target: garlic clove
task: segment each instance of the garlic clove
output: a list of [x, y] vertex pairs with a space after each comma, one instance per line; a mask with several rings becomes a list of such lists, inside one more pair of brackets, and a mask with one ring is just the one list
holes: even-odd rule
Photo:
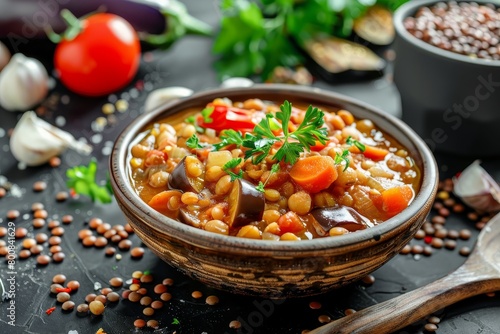
[[232, 78], [225, 79], [220, 85], [221, 88], [228, 88], [245, 87], [249, 87], [253, 85], [254, 83], [251, 79], [244, 77], [230, 77]]
[[466, 204], [479, 212], [493, 212], [500, 211], [500, 187], [497, 182], [493, 179], [489, 173], [480, 166], [480, 161], [476, 160], [469, 166], [458, 176], [453, 178], [454, 186], [454, 193]]
[[145, 112], [149, 112], [166, 103], [171, 101], [190, 96], [195, 92], [189, 88], [177, 86], [172, 87], [168, 87], [157, 89], [151, 92], [146, 99], [144, 109], [145, 107]]
[[48, 92], [48, 84], [49, 80], [47, 72], [41, 62], [33, 58], [29, 58], [17, 52], [0, 74], [0, 106], [9, 111], [25, 111], [40, 103], [46, 96]]
[[29, 111], [24, 113], [14, 129], [10, 139], [10, 148], [12, 153], [17, 160], [24, 163], [29, 166], [36, 166], [45, 163], [55, 156], [59, 155], [68, 148], [75, 149], [78, 153], [89, 155], [92, 151], [92, 147], [82, 142], [76, 140], [71, 134], [56, 127], [43, 120], [39, 119], [33, 111]]
[[0, 44], [0, 71], [7, 65], [11, 57], [10, 51], [8, 49], [1, 41]]

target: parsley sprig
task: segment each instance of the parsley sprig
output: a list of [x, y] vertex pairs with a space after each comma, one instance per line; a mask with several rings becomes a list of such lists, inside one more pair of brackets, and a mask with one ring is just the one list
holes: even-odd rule
[[104, 186], [99, 186], [96, 182], [97, 162], [96, 158], [92, 158], [87, 167], [83, 165], [72, 167], [66, 171], [67, 180], [66, 184], [69, 189], [73, 189], [76, 193], [90, 197], [92, 201], [99, 201], [103, 203], [110, 203], [112, 192], [109, 182]]
[[[294, 164], [302, 152], [306, 151], [310, 152], [310, 147], [315, 145], [317, 141], [324, 145], [328, 139], [327, 130], [324, 126], [324, 113], [316, 107], [309, 106], [305, 114], [303, 122], [292, 132], [289, 131], [289, 124], [292, 113], [292, 104], [285, 100], [276, 115], [269, 114], [254, 127], [254, 134], [246, 134], [241, 145], [249, 149], [245, 152], [245, 158], [252, 158], [253, 164], [258, 164], [270, 154], [271, 149], [275, 143], [281, 143], [281, 146], [272, 158], [278, 161], [283, 161], [290, 164]], [[271, 130], [271, 119], [275, 118], [281, 121], [282, 135], [278, 136]]]
[[269, 181], [272, 175], [278, 172], [280, 168], [279, 163], [278, 165], [277, 163], [272, 165], [271, 170], [267, 178], [264, 182], [260, 181], [258, 185], [256, 186], [256, 190], [260, 191], [261, 192], [265, 192], [265, 186]]
[[233, 158], [223, 165], [222, 169], [231, 176], [231, 182], [235, 181], [237, 179], [241, 179], [243, 176], [243, 171], [241, 168], [237, 174], [230, 170], [235, 168], [242, 162], [242, 158]]

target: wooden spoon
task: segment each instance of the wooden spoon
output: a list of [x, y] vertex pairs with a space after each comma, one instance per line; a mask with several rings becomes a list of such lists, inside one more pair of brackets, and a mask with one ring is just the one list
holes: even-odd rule
[[496, 214], [482, 230], [479, 235], [474, 249], [464, 264], [455, 271], [436, 281], [400, 296], [372, 306], [322, 326], [309, 332], [309, 334], [358, 333], [390, 333], [423, 319], [428, 315], [445, 307], [472, 296], [500, 290], [500, 214]]

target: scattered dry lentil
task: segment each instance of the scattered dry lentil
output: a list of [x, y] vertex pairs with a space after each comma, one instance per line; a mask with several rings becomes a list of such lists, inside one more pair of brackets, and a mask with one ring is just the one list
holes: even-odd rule
[[2, 226], [0, 228], [0, 237], [4, 237], [7, 233], [7, 228]]
[[110, 247], [106, 247], [105, 251], [105, 255], [107, 256], [111, 256], [115, 255], [116, 251], [116, 248], [109, 246]]
[[436, 325], [440, 323], [440, 318], [436, 316], [432, 316], [428, 318], [427, 321], [432, 324], [436, 324]]
[[351, 314], [356, 313], [356, 310], [352, 309], [346, 309], [344, 312], [344, 313], [346, 316]]
[[59, 245], [62, 241], [62, 239], [58, 236], [51, 236], [48, 240], [49, 245], [53, 246], [54, 245]]
[[101, 248], [105, 247], [108, 243], [108, 241], [105, 237], [101, 236], [97, 236], [95, 241], [94, 244], [95, 247]]
[[414, 238], [417, 239], [423, 239], [425, 237], [426, 233], [424, 230], [420, 229], [415, 233]]
[[41, 254], [37, 256], [37, 260], [36, 258], [38, 264], [43, 266], [48, 264], [50, 262], [50, 258], [49, 256], [44, 254]]
[[59, 226], [57, 227], [56, 227], [51, 230], [51, 234], [55, 236], [61, 236], [63, 235], [65, 230], [64, 229], [64, 228]]
[[97, 227], [103, 223], [102, 219], [98, 218], [91, 218], [89, 222], [89, 227], [92, 229], [97, 229]]
[[151, 319], [152, 320], [148, 320], [146, 325], [150, 328], [157, 329], [159, 328], [159, 324], [158, 321]]
[[62, 247], [58, 245], [54, 245], [49, 248], [49, 252], [52, 254], [54, 254], [62, 251]]
[[167, 289], [165, 285], [161, 284], [156, 284], [154, 288], [154, 292], [157, 294], [161, 294], [167, 291]]
[[140, 258], [144, 255], [145, 251], [144, 248], [140, 247], [135, 247], [131, 249], [130, 253], [132, 258]]
[[44, 249], [43, 246], [39, 245], [35, 245], [30, 248], [30, 250], [31, 254], [36, 255], [40, 254], [43, 250]]
[[109, 280], [109, 284], [113, 287], [118, 288], [116, 287], [121, 287], [123, 284], [123, 279], [119, 277], [114, 277]]
[[425, 330], [429, 332], [434, 332], [438, 329], [437, 325], [431, 323], [427, 323], [424, 327]]
[[131, 291], [128, 296], [128, 300], [132, 302], [138, 302], [142, 297], [143, 296], [138, 293], [134, 291]]
[[151, 283], [153, 280], [153, 276], [150, 274], [144, 274], [140, 277], [140, 281], [143, 283]]
[[17, 210], [10, 210], [8, 211], [7, 212], [6, 217], [10, 220], [14, 220], [18, 218], [20, 214], [21, 213]]
[[163, 292], [160, 296], [160, 299], [163, 301], [167, 301], [171, 300], [172, 296], [170, 293], [166, 292], [164, 294]]
[[132, 242], [130, 240], [124, 239], [126, 240], [121, 240], [118, 245], [118, 248], [121, 250], [129, 250], [132, 245]]
[[460, 239], [465, 240], [471, 239], [470, 238], [472, 234], [470, 230], [466, 229], [462, 229], [459, 233], [459, 235]]
[[63, 224], [68, 224], [72, 223], [74, 218], [73, 217], [72, 215], [64, 215], [61, 219]]
[[139, 301], [141, 305], [145, 306], [149, 306], [152, 302], [153, 301], [151, 297], [147, 296], [143, 296], [140, 300], [141, 301]]
[[92, 235], [86, 237], [82, 240], [82, 244], [87, 247], [89, 247], [93, 246], [96, 240], [96, 237]]
[[147, 307], [143, 309], [143, 314], [147, 316], [152, 316], [154, 313], [154, 309], [150, 307]]
[[66, 280], [66, 276], [62, 274], [57, 274], [53, 277], [52, 281], [53, 283], [58, 284], [63, 284]]
[[61, 191], [57, 193], [55, 197], [56, 201], [61, 202], [67, 201], [66, 200], [70, 197], [69, 196], [68, 192], [64, 191]]
[[95, 300], [95, 299], [97, 296], [96, 294], [90, 293], [91, 294], [87, 294], [85, 298], [85, 302], [90, 303]]
[[24, 249], [19, 252], [19, 258], [22, 259], [26, 259], [30, 257], [31, 255], [31, 254], [30, 250], [26, 249]]
[[38, 181], [33, 184], [33, 190], [36, 192], [40, 192], [46, 189], [47, 185], [46, 182], [42, 181]]
[[229, 323], [229, 328], [233, 329], [237, 329], [241, 328], [241, 324], [238, 320], [234, 320]]
[[412, 248], [411, 245], [408, 244], [406, 245], [401, 249], [400, 254], [405, 255], [410, 253]]
[[331, 317], [327, 315], [321, 315], [318, 317], [318, 321], [321, 323], [329, 323], [331, 321]]
[[[48, 214], [46, 210], [42, 209], [41, 210], [37, 210], [33, 213], [33, 217], [35, 218], [39, 218], [46, 219], [48, 216]], [[50, 229], [50, 226], [49, 227]]]
[[362, 278], [362, 282], [368, 285], [372, 285], [375, 281], [375, 277], [372, 275], [368, 275]]
[[97, 315], [101, 315], [104, 311], [105, 307], [104, 305], [101, 301], [95, 300], [89, 304], [89, 309], [92, 314]]
[[80, 286], [80, 283], [78, 281], [74, 280], [67, 282], [67, 287], [71, 289], [74, 292], [78, 290]]
[[202, 292], [198, 291], [193, 291], [191, 295], [193, 298], [198, 299], [202, 297], [203, 296]]
[[105, 304], [107, 300], [107, 297], [106, 296], [101, 294], [102, 295], [97, 295], [94, 300], [94, 301], [98, 301], [102, 303], [103, 304]]
[[89, 309], [89, 308], [88, 304], [79, 304], [77, 307], [77, 312], [80, 313], [88, 313]]
[[452, 240], [446, 240], [444, 243], [445, 248], [450, 249], [448, 250], [452, 250], [456, 248], [456, 241]]
[[58, 157], [51, 157], [49, 161], [49, 165], [54, 168], [59, 167], [61, 164], [61, 159]]
[[33, 218], [32, 224], [34, 228], [40, 228], [44, 226], [45, 224], [45, 220], [41, 218], [35, 218], [34, 220]]
[[59, 292], [56, 297], [56, 300], [61, 303], [63, 303], [69, 300], [70, 298], [70, 297], [69, 293], [65, 292]]
[[65, 311], [72, 311], [74, 309], [75, 303], [73, 301], [69, 300], [67, 301], [66, 301], [62, 304], [61, 308]]
[[137, 328], [142, 328], [146, 326], [146, 321], [142, 319], [139, 318], [134, 321], [134, 326]]
[[463, 256], [467, 256], [470, 255], [471, 251], [472, 250], [468, 247], [464, 246], [465, 247], [461, 247], [459, 251], [459, 254]]
[[173, 279], [169, 278], [165, 278], [162, 282], [162, 284], [169, 286], [172, 286], [174, 282]]
[[449, 230], [447, 236], [447, 238], [455, 240], [458, 239], [459, 235], [459, 232], [455, 230]]
[[26, 228], [22, 227], [17, 227], [15, 231], [15, 235], [16, 239], [20, 239], [26, 237], [28, 230]]
[[[57, 220], [51, 220], [50, 222], [49, 220], [48, 227], [49, 229], [53, 229], [60, 226], [61, 225], [59, 221]], [[41, 211], [36, 211], [39, 212]]]
[[44, 204], [39, 202], [34, 202], [33, 204], [32, 202], [31, 210], [34, 212], [38, 210], [43, 210], [44, 208]]
[[117, 292], [111, 291], [113, 292], [109, 292], [106, 296], [108, 301], [113, 302], [118, 302], [120, 298], [120, 296]]

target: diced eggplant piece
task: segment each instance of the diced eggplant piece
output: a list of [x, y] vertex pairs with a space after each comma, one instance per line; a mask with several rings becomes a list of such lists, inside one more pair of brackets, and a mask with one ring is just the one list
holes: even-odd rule
[[228, 198], [229, 206], [229, 218], [228, 223], [230, 227], [237, 227], [256, 221], [260, 221], [264, 212], [265, 204], [264, 194], [256, 189], [256, 187], [250, 182], [243, 179], [238, 179], [233, 182], [234, 183]]
[[333, 207], [317, 208], [312, 210], [311, 213], [317, 222], [324, 231], [327, 232], [334, 227], [342, 227], [352, 232], [358, 230], [366, 229], [369, 224], [369, 220], [365, 217], [356, 212], [353, 208], [338, 205]]
[[176, 189], [181, 190], [185, 192], [191, 192], [200, 193], [204, 186], [204, 181], [202, 177], [192, 177], [188, 175], [186, 159], [196, 159], [195, 157], [187, 156], [182, 159], [169, 176], [168, 184], [170, 189]]
[[185, 208], [181, 208], [179, 211], [179, 220], [184, 223], [195, 227], [199, 228], [201, 223], [197, 215], [193, 214], [190, 212]]
[[392, 14], [388, 9], [381, 6], [375, 5], [370, 8], [363, 16], [355, 20], [354, 23], [353, 29], [356, 34], [365, 40], [376, 45], [389, 45], [395, 39], [395, 31], [393, 23]]

